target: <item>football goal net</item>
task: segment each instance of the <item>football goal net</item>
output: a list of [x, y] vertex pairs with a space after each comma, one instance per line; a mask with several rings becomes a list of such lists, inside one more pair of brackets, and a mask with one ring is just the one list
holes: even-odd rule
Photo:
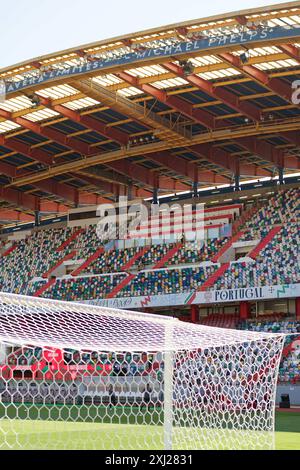
[[85, 304], [58, 301], [0, 293], [0, 449], [105, 449], [148, 450], [239, 449], [272, 449], [274, 445], [275, 391], [279, 365], [284, 339], [284, 335], [223, 329], [185, 323], [169, 317], [93, 306]]

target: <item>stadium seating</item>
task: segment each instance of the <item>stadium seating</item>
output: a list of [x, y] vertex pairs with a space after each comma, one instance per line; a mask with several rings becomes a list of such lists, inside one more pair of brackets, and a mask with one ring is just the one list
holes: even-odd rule
[[294, 188], [286, 191], [280, 191], [268, 200], [267, 204], [254, 213], [250, 220], [246, 222], [243, 229], [244, 233], [242, 240], [252, 240], [264, 238], [267, 234], [271, 226], [288, 224], [291, 222], [296, 222], [299, 217], [299, 210], [300, 188]]
[[[62, 279], [58, 279], [56, 283], [48, 290], [44, 293], [44, 297], [68, 301], [87, 300], [106, 297], [105, 296], [127, 275], [123, 274], [112, 276], [101, 276], [83, 277]], [[39, 286], [35, 286], [35, 288]]]
[[291, 221], [288, 225], [284, 226], [280, 231], [263, 250], [254, 262], [236, 262], [231, 265], [221, 278], [219, 278], [213, 288], [217, 290], [272, 285], [281, 285], [300, 282], [299, 255], [299, 246], [300, 242], [299, 235], [299, 223]]
[[119, 296], [139, 296], [148, 295], [171, 294], [186, 292], [193, 290], [197, 290], [214, 271], [217, 267], [213, 266], [208, 266], [210, 267], [188, 268], [141, 272], [128, 286], [119, 293]]
[[[130, 283], [117, 294], [121, 296], [178, 293], [200, 288], [216, 270], [216, 265], [207, 268], [199, 267], [199, 264], [217, 259], [217, 255], [228, 242], [228, 238], [217, 238], [196, 242], [185, 242], [176, 250], [176, 243], [154, 244], [141, 250], [141, 245], [128, 247], [112, 242], [102, 245], [98, 237], [96, 225], [91, 225], [84, 228], [60, 228], [34, 231], [25, 239], [15, 242], [15, 248], [5, 256], [0, 256], [0, 290], [33, 295], [45, 284], [39, 278], [49, 278], [52, 274], [53, 269], [67, 257], [70, 265], [74, 262], [73, 278], [58, 279], [46, 292], [47, 296], [54, 295], [64, 299], [64, 289], [66, 298], [74, 300], [96, 296], [105, 297], [117, 284], [117, 276], [108, 276], [112, 273], [120, 273], [127, 270], [136, 275]], [[222, 265], [219, 277], [205, 284], [204, 289], [223, 289], [287, 284], [299, 282], [300, 278], [298, 257], [299, 235], [299, 189], [276, 192], [264, 205], [253, 212], [249, 211], [250, 217], [240, 229], [243, 235], [238, 241], [263, 239], [275, 225], [279, 231], [263, 248], [252, 262], [232, 262], [229, 267]], [[156, 271], [155, 269], [163, 259], [169, 271]], [[80, 289], [80, 282], [88, 285], [88, 289]], [[174, 254], [167, 256], [171, 249], [175, 249]], [[85, 262], [94, 255], [90, 264]], [[107, 278], [97, 276], [107, 274]]]

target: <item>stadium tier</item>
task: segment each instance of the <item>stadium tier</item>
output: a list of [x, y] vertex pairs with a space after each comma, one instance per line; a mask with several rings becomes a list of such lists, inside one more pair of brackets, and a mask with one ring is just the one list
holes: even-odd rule
[[[48, 297], [73, 300], [91, 300], [97, 298], [104, 298], [111, 292], [127, 277], [129, 282], [115, 295], [119, 297], [129, 297], [165, 294], [176, 294], [199, 290], [203, 287], [214, 290], [297, 284], [300, 280], [299, 265], [299, 188], [278, 192], [267, 200], [239, 229], [237, 234], [232, 232], [234, 222], [238, 222], [243, 214], [243, 209], [230, 226], [232, 237], [211, 238], [195, 242], [183, 240], [176, 242], [152, 240], [147, 239], [135, 241], [123, 241], [123, 248], [117, 248], [117, 242], [103, 242], [97, 237], [97, 225], [90, 225], [74, 228], [65, 227], [46, 230], [35, 230], [23, 239], [13, 243], [12, 250], [9, 254], [5, 246], [2, 250], [0, 280], [1, 290], [10, 292], [34, 294], [50, 280], [54, 280], [42, 294]], [[215, 208], [215, 215], [224, 211], [222, 206]], [[239, 249], [232, 253], [234, 243], [239, 245]], [[219, 277], [220, 267], [223, 271]]]

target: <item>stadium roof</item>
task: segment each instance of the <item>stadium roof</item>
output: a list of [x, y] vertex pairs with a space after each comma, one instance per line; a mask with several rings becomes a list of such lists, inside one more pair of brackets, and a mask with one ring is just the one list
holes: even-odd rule
[[151, 197], [154, 188], [158, 188], [161, 194], [191, 190], [194, 181], [201, 187], [231, 183], [238, 174], [240, 181], [275, 176], [281, 168], [286, 173], [299, 172], [300, 133], [300, 1], [186, 22], [115, 38], [41, 57], [0, 70], [1, 89], [0, 106], [0, 223], [17, 220], [27, 220], [36, 210], [46, 215], [66, 212], [69, 207], [97, 204], [123, 194], [144, 198]]

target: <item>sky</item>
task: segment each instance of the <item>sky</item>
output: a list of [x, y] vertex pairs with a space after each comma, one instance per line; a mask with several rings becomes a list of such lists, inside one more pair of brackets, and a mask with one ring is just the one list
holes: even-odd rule
[[128, 34], [173, 23], [201, 18], [213, 15], [219, 15], [223, 13], [275, 4], [286, 3], [283, 1], [269, 0], [215, 0], [211, 1], [195, 0], [70, 0], [15, 0], [8, 2], [0, 1], [0, 16], [1, 20], [0, 31], [0, 68], [12, 65], [42, 55], [56, 52], [124, 34]]

